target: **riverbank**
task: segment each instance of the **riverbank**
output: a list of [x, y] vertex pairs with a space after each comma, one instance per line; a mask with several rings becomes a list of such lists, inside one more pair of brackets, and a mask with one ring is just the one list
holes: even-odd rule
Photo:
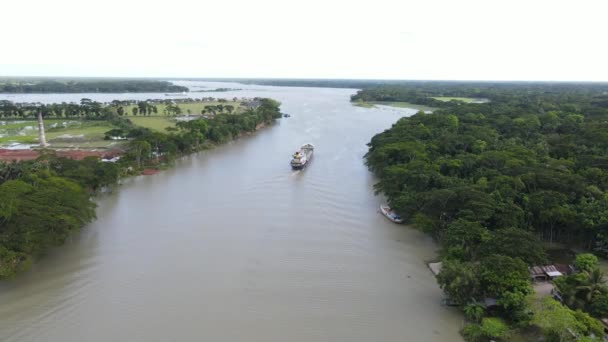
[[[74, 232], [94, 218], [93, 203], [89, 197], [84, 201], [79, 202], [75, 211], [71, 199], [93, 194], [98, 190], [116, 183], [122, 177], [137, 174], [151, 175], [160, 169], [166, 169], [175, 158], [235, 139], [246, 133], [255, 131], [281, 117], [278, 102], [268, 99], [259, 99], [259, 106], [241, 114], [218, 114], [210, 118], [201, 118], [177, 123], [174, 133], [163, 133], [136, 126], [121, 118], [114, 118], [112, 122], [118, 127], [107, 134], [111, 135], [119, 131], [129, 138], [120, 151], [45, 150], [3, 150], [0, 154], [1, 159], [19, 160], [19, 163], [0, 164], [3, 177], [0, 181], [0, 200], [12, 205], [9, 211], [0, 211], [0, 262], [0, 278], [10, 277], [24, 270], [34, 255], [38, 255], [51, 246], [61, 244]], [[50, 192], [56, 187], [55, 183], [66, 182], [65, 187], [72, 188], [67, 199], [48, 203], [46, 208], [40, 208], [37, 199], [41, 197], [36, 186], [45, 178], [53, 179], [49, 186]], [[46, 218], [40, 211], [55, 213], [54, 219]], [[28, 215], [42, 218], [28, 223]], [[71, 220], [65, 227], [56, 227], [64, 220]], [[103, 160], [86, 158], [91, 157], [107, 157]], [[38, 235], [32, 243], [30, 235]], [[47, 168], [40, 168], [38, 164], [44, 164]], [[42, 156], [43, 160], [39, 161], [38, 156]]]
[[[291, 116], [253, 134], [190, 156], [173, 160], [173, 166], [153, 176], [122, 179], [119, 189], [95, 197], [97, 218], [79, 233], [73, 234], [61, 248], [49, 250], [30, 270], [9, 281], [0, 282], [0, 338], [9, 342], [43, 339], [48, 342], [61, 342], [77, 338], [92, 342], [144, 340], [196, 340], [247, 341], [253, 338], [269, 342], [343, 340], [365, 342], [373, 340], [448, 342], [459, 341], [462, 319], [457, 310], [440, 306], [443, 295], [423, 261], [434, 259], [437, 245], [424, 233], [395, 225], [376, 212], [381, 200], [373, 195], [374, 178], [362, 163], [369, 137], [392, 126], [404, 113], [353, 107], [348, 101], [353, 89], [285, 88], [248, 86], [247, 90], [225, 93], [225, 97], [274, 97]], [[303, 171], [292, 172], [288, 162], [294, 150], [308, 141], [316, 146], [315, 163]], [[221, 87], [215, 84], [198, 83], [202, 86]]]
[[[604, 97], [606, 85], [598, 85], [590, 89], [581, 89], [575, 84], [565, 85], [561, 92], [549, 86], [530, 89], [528, 85], [508, 84], [471, 88], [440, 84], [431, 84], [415, 88], [408, 86], [389, 86], [365, 89], [352, 96], [351, 101], [399, 100], [436, 105], [441, 108], [429, 114], [421, 113], [399, 120], [389, 129], [372, 137], [365, 162], [379, 180], [374, 189], [386, 195], [391, 206], [406, 221], [431, 234], [441, 245], [441, 268], [435, 267], [437, 281], [451, 302], [461, 307], [469, 321], [462, 334], [469, 340], [508, 338], [509, 332], [516, 334], [523, 327], [537, 327], [548, 338], [569, 332], [581, 336], [603, 335], [599, 321], [608, 315], [608, 310], [600, 309], [594, 303], [608, 301], [607, 290], [598, 264], [576, 275], [569, 275], [567, 263], [557, 272], [555, 267], [565, 255], [547, 250], [541, 241], [560, 241], [592, 247], [595, 254], [606, 254], [608, 244], [605, 223], [597, 214], [608, 212], [608, 188], [605, 182], [588, 173], [607, 174], [596, 166], [595, 160], [604, 159], [608, 143], [596, 130], [608, 117], [608, 111], [596, 106], [594, 98]], [[536, 299], [529, 269], [541, 270], [541, 277], [549, 277], [567, 300], [562, 303], [546, 295], [549, 287], [539, 287]], [[546, 316], [558, 311], [572, 319], [567, 327], [545, 320]], [[599, 286], [601, 290], [582, 298], [576, 286]], [[544, 114], [548, 108], [579, 108], [578, 112], [554, 111]], [[529, 98], [534, 98], [538, 105], [528, 106]]]

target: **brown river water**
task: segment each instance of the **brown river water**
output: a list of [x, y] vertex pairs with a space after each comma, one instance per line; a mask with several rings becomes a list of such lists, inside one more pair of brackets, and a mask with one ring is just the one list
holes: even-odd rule
[[[373, 195], [374, 179], [362, 162], [371, 136], [390, 127], [399, 117], [415, 113], [415, 109], [359, 108], [349, 104], [349, 97], [356, 90], [222, 85], [242, 91], [200, 94], [217, 97], [266, 96], [282, 101], [282, 110], [292, 115], [254, 134], [225, 145], [179, 160], [174, 168], [155, 175], [126, 179], [115, 192], [97, 197], [97, 220], [70, 239], [67, 244], [48, 252], [26, 272], [11, 280], [0, 283], [0, 341], [98, 342], [115, 341], [165, 342], [170, 341], [282, 342], [317, 341], [460, 341], [461, 314], [440, 304], [442, 293], [424, 262], [435, 257], [436, 247], [429, 237], [409, 227], [393, 224], [377, 212], [383, 198]], [[290, 155], [307, 141], [316, 146], [314, 158], [306, 170], [292, 171], [289, 165]], [[32, 95], [4, 97], [0, 93], [0, 100], [29, 101]], [[53, 102], [54, 94], [34, 95], [36, 101]], [[91, 94], [90, 98], [111, 101], [113, 94]], [[60, 95], [61, 100], [80, 100], [82, 94]], [[192, 86], [214, 86], [199, 82], [180, 82]]]

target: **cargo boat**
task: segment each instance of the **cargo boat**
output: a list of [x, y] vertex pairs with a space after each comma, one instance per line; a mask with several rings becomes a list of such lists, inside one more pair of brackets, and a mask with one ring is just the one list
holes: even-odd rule
[[295, 152], [291, 161], [291, 165], [294, 170], [302, 169], [309, 163], [312, 158], [314, 150], [314, 146], [311, 144], [304, 144], [299, 151]]

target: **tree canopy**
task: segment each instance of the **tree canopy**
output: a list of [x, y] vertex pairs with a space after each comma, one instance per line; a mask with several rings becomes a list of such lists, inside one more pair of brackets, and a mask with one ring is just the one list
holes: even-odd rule
[[[353, 101], [399, 101], [436, 107], [432, 113], [419, 112], [413, 116], [401, 118], [389, 129], [372, 137], [366, 157], [366, 165], [379, 178], [374, 190], [385, 194], [390, 205], [406, 221], [433, 235], [440, 242], [443, 267], [436, 279], [444, 291], [453, 301], [471, 308], [489, 297], [497, 300], [498, 314], [510, 322], [521, 324], [530, 320], [527, 298], [532, 292], [528, 267], [547, 264], [548, 258], [541, 241], [564, 242], [608, 255], [608, 96], [608, 84], [555, 84], [473, 83], [463, 84], [431, 82], [367, 87], [351, 97]], [[556, 283], [567, 305], [599, 316], [608, 314], [608, 291], [594, 255], [580, 255], [574, 264], [581, 273], [556, 279]], [[582, 336], [597, 332], [597, 327], [586, 313], [557, 308], [549, 301], [534, 308], [547, 314], [533, 319], [548, 334], [563, 338], [568, 329]], [[485, 103], [440, 100], [443, 97], [487, 98]], [[479, 324], [468, 329], [472, 336], [479, 333]]]

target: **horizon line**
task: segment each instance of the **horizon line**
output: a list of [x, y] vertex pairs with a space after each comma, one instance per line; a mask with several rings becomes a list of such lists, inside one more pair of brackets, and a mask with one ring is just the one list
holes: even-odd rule
[[608, 80], [564, 80], [532, 79], [528, 80], [520, 79], [403, 79], [381, 78], [337, 78], [315, 77], [209, 77], [187, 76], [180, 77], [166, 76], [56, 76], [45, 76], [39, 75], [35, 76], [13, 75], [1, 75], [0, 79], [9, 79], [13, 78], [18, 79], [36, 78], [45, 79], [121, 79], [125, 80], [136, 79], [151, 79], [174, 80], [255, 80], [290, 81], [339, 81], [398, 82], [488, 82], [505, 83], [509, 82], [520, 83], [608, 83]]

